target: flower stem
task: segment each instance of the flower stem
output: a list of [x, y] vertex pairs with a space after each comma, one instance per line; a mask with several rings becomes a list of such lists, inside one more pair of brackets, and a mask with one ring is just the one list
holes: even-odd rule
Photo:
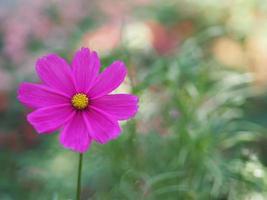
[[78, 169], [77, 184], [76, 199], [76, 200], [80, 200], [81, 186], [81, 177], [82, 169], [83, 155], [81, 152], [79, 155], [79, 164]]

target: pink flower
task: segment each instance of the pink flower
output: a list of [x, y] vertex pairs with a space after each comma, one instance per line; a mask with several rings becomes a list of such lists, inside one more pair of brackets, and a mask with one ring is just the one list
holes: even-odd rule
[[96, 52], [91, 51], [87, 48], [83, 48], [75, 54], [71, 68], [66, 61], [60, 57], [54, 54], [50, 54], [38, 60], [36, 66], [37, 72], [43, 84], [27, 83], [22, 83], [19, 88], [18, 93], [18, 97], [19, 101], [27, 106], [36, 110], [29, 114], [27, 118], [30, 124], [35, 128], [38, 133], [50, 133], [60, 128], [60, 143], [66, 148], [82, 153], [88, 150], [93, 140], [102, 144], [106, 143], [110, 140], [117, 138], [120, 135], [121, 131], [118, 121], [122, 120], [126, 120], [134, 116], [138, 109], [138, 97], [128, 94], [109, 94], [122, 83], [126, 75], [127, 71], [123, 62], [119, 61], [114, 62], [102, 72], [99, 74], [100, 66], [100, 61]]

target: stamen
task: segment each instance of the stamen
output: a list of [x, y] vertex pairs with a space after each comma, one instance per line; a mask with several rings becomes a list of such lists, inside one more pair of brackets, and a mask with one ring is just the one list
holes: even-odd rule
[[89, 102], [89, 100], [86, 94], [82, 93], [78, 93], [76, 94], [72, 97], [71, 102], [73, 107], [79, 110], [83, 110], [84, 109], [88, 106]]

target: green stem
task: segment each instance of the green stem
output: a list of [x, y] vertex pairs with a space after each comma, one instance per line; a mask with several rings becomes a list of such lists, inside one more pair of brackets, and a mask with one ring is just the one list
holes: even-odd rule
[[79, 155], [79, 162], [78, 171], [77, 184], [76, 199], [76, 200], [80, 200], [81, 186], [81, 177], [82, 169], [83, 155], [81, 152]]

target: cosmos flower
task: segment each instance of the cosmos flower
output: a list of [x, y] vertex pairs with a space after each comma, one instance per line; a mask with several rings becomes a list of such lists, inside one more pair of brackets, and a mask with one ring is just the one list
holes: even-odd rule
[[87, 48], [83, 48], [77, 51], [73, 59], [71, 66], [62, 58], [54, 54], [50, 54], [37, 60], [36, 70], [42, 82], [41, 84], [31, 83], [22, 83], [18, 90], [18, 98], [21, 103], [35, 110], [27, 116], [27, 120], [35, 129], [39, 133], [50, 133], [60, 129], [59, 141], [64, 147], [77, 152], [83, 153], [87, 151], [93, 141], [103, 144], [118, 137], [121, 131], [118, 121], [122, 120], [126, 120], [132, 117], [136, 114], [138, 107], [138, 98], [130, 94], [109, 94], [122, 83], [127, 73], [126, 67], [122, 61], [116, 61], [99, 74], [100, 66], [100, 61], [96, 52], [91, 51]]

